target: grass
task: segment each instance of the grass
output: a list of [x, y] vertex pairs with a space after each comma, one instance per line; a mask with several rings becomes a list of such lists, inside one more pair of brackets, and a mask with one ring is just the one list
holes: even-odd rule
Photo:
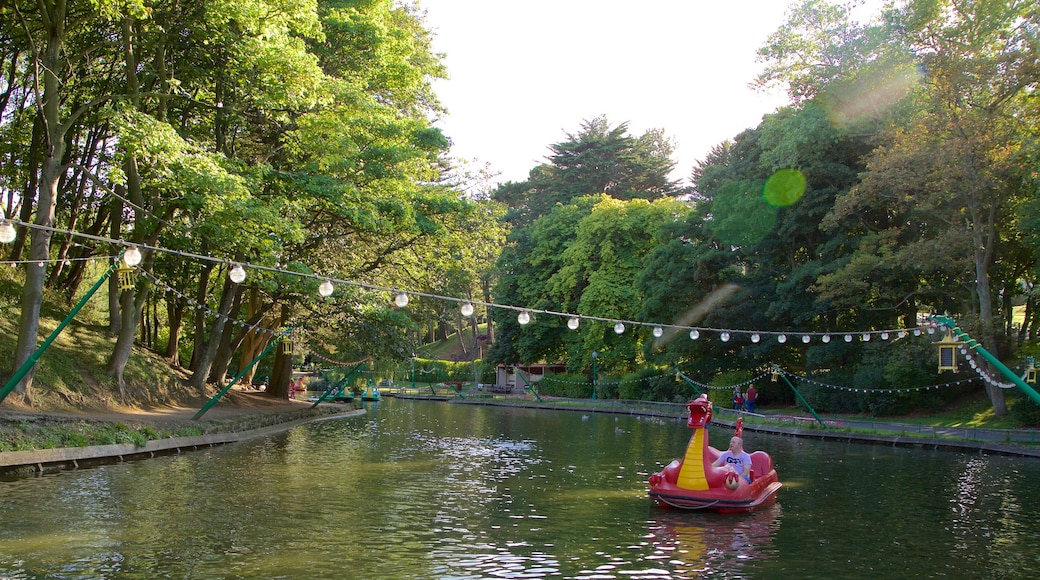
[[0, 421], [0, 452], [120, 444], [131, 444], [142, 448], [148, 441], [176, 437], [185, 437], [219, 433], [248, 431], [300, 419], [325, 416], [342, 412], [340, 407], [317, 407], [319, 408], [282, 413], [256, 413], [216, 420], [203, 420], [189, 424], [173, 422], [167, 425], [125, 423], [49, 417], [35, 417], [31, 419], [16, 421]]

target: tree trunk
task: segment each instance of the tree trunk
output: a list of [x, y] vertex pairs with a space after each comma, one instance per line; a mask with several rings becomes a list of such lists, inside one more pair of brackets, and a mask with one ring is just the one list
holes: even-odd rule
[[179, 353], [179, 342], [186, 302], [182, 299], [178, 297], [172, 292], [167, 292], [165, 301], [167, 305], [168, 331], [168, 340], [164, 355], [169, 361], [171, 365], [180, 366]]
[[[226, 376], [237, 343], [241, 341], [241, 336], [236, 337], [237, 329], [234, 323], [226, 323], [219, 339], [219, 343], [211, 369], [208, 380], [214, 383], [221, 382]], [[233, 321], [238, 319], [242, 304], [243, 288], [239, 285], [234, 285], [231, 289], [234, 294], [233, 303], [230, 311], [226, 320]]]
[[202, 397], [206, 395], [206, 380], [209, 375], [210, 369], [215, 358], [227, 316], [231, 308], [236, 292], [234, 288], [235, 284], [226, 277], [217, 315], [200, 360], [196, 361], [193, 370], [193, 374], [188, 385], [195, 387]]
[[[273, 396], [280, 399], [288, 399], [289, 389], [289, 384], [292, 379], [292, 364], [294, 355], [290, 352], [286, 353], [281, 344], [274, 348], [275, 354], [271, 377], [266, 391]], [[278, 327], [279, 329], [288, 318], [289, 314], [288, 306], [282, 304]]]
[[[993, 258], [997, 236], [996, 211], [995, 204], [989, 203], [984, 218], [981, 211], [974, 207], [972, 213], [974, 225], [972, 232], [974, 244], [975, 287], [978, 298], [978, 306], [981, 340], [982, 346], [998, 357], [997, 344], [994, 335], [993, 304], [989, 272], [989, 266]], [[1003, 389], [987, 381], [985, 387], [988, 397], [992, 404], [995, 416], [1002, 417], [1007, 414], [1007, 406]]]
[[[47, 43], [43, 56], [44, 93], [42, 103], [42, 116], [46, 125], [46, 154], [41, 167], [35, 224], [53, 229], [58, 188], [64, 169], [62, 165], [65, 148], [64, 134], [67, 129], [59, 120], [62, 84], [55, 74], [65, 69], [63, 55], [65, 15], [65, 2], [59, 2], [48, 6], [50, 10]], [[19, 334], [14, 355], [13, 369], [17, 369], [28, 360], [36, 349], [39, 331], [39, 314], [42, 300], [46, 269], [34, 264], [27, 264], [22, 296], [22, 307], [19, 323]], [[48, 260], [51, 234], [48, 230], [34, 229], [30, 236], [29, 259], [34, 262]], [[26, 403], [32, 404], [31, 386], [35, 368], [32, 368], [15, 388], [15, 392], [21, 395]]]
[[205, 345], [206, 313], [198, 307], [206, 305], [206, 297], [208, 293], [208, 287], [214, 264], [211, 262], [205, 262], [202, 266], [200, 273], [195, 301], [196, 305], [194, 323], [194, 339], [192, 357], [188, 367], [194, 371], [202, 357], [202, 351]]
[[106, 373], [116, 379], [121, 400], [126, 403], [130, 397], [127, 391], [123, 375], [123, 371], [132, 351], [136, 327], [136, 310], [134, 302], [134, 289], [122, 291], [119, 303], [121, 316], [120, 325], [122, 329], [130, 329], [130, 332], [120, 332], [113, 350], [106, 367]]
[[[489, 311], [487, 314], [487, 327], [488, 345], [492, 344], [494, 342], [495, 338], [493, 319], [492, 313]], [[492, 301], [490, 280], [481, 279], [481, 285], [485, 303], [491, 303]]]
[[[121, 294], [117, 277], [113, 276], [108, 280], [109, 324], [109, 333], [112, 335], [119, 335], [121, 326]], [[109, 233], [110, 239], [119, 239], [122, 237], [120, 232], [122, 224], [123, 203], [118, 197], [113, 196], [111, 200], [112, 208], [110, 213], [111, 217], [109, 225]], [[123, 192], [123, 186], [117, 186], [117, 191]]]

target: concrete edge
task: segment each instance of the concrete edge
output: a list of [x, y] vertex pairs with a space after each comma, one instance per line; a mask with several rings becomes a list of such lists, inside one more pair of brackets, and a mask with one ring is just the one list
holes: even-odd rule
[[118, 444], [82, 447], [44, 449], [7, 452], [0, 452], [0, 472], [16, 470], [20, 468], [30, 468], [42, 472], [45, 467], [70, 465], [77, 468], [80, 462], [90, 463], [118, 462], [129, 458], [181, 452], [187, 450], [226, 444], [261, 437], [288, 430], [303, 424], [358, 416], [367, 413], [363, 408], [347, 412], [317, 417], [304, 418], [245, 431], [208, 434], [204, 435], [150, 440], [143, 446], [137, 446], [133, 444]]

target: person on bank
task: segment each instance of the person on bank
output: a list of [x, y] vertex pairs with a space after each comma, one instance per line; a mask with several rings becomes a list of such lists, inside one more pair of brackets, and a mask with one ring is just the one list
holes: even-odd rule
[[757, 391], [753, 384], [748, 387], [745, 393], [745, 406], [746, 410], [750, 413], [754, 413], [755, 411], [757, 396]]
[[713, 464], [716, 468], [725, 466], [726, 470], [735, 472], [746, 481], [750, 484], [751, 456], [743, 450], [742, 438], [735, 436], [731, 438], [728, 450], [720, 454], [718, 458]]
[[733, 401], [733, 409], [737, 411], [743, 410], [744, 400], [743, 394], [741, 392], [739, 387], [737, 387], [734, 392]]

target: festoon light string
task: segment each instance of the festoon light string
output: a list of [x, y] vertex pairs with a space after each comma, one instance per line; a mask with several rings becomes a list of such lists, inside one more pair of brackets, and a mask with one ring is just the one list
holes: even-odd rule
[[377, 292], [391, 293], [396, 306], [405, 308], [412, 297], [425, 298], [459, 304], [461, 314], [472, 317], [476, 306], [517, 312], [517, 320], [522, 325], [532, 322], [535, 316], [546, 316], [565, 320], [568, 328], [578, 331], [583, 321], [602, 322], [612, 326], [617, 335], [625, 333], [629, 327], [647, 328], [655, 338], [662, 338], [665, 333], [688, 333], [691, 340], [698, 340], [704, 335], [716, 336], [723, 342], [729, 342], [739, 335], [756, 344], [769, 337], [782, 345], [792, 338], [808, 345], [814, 340], [826, 343], [836, 340], [870, 342], [874, 337], [884, 340], [905, 338], [910, 335], [920, 336], [924, 333], [933, 334], [936, 326], [929, 324], [907, 328], [852, 332], [833, 332], [767, 331], [690, 326], [629, 320], [530, 308], [415, 291], [320, 275], [286, 270], [279, 267], [264, 266], [143, 244], [136, 244], [99, 236], [8, 219], [0, 221], [0, 242], [14, 239], [14, 225], [133, 248], [163, 253], [184, 258], [228, 265], [230, 279], [236, 283], [245, 282], [248, 270], [313, 280], [317, 282], [319, 295], [326, 298], [334, 293], [336, 285], [345, 285]]

